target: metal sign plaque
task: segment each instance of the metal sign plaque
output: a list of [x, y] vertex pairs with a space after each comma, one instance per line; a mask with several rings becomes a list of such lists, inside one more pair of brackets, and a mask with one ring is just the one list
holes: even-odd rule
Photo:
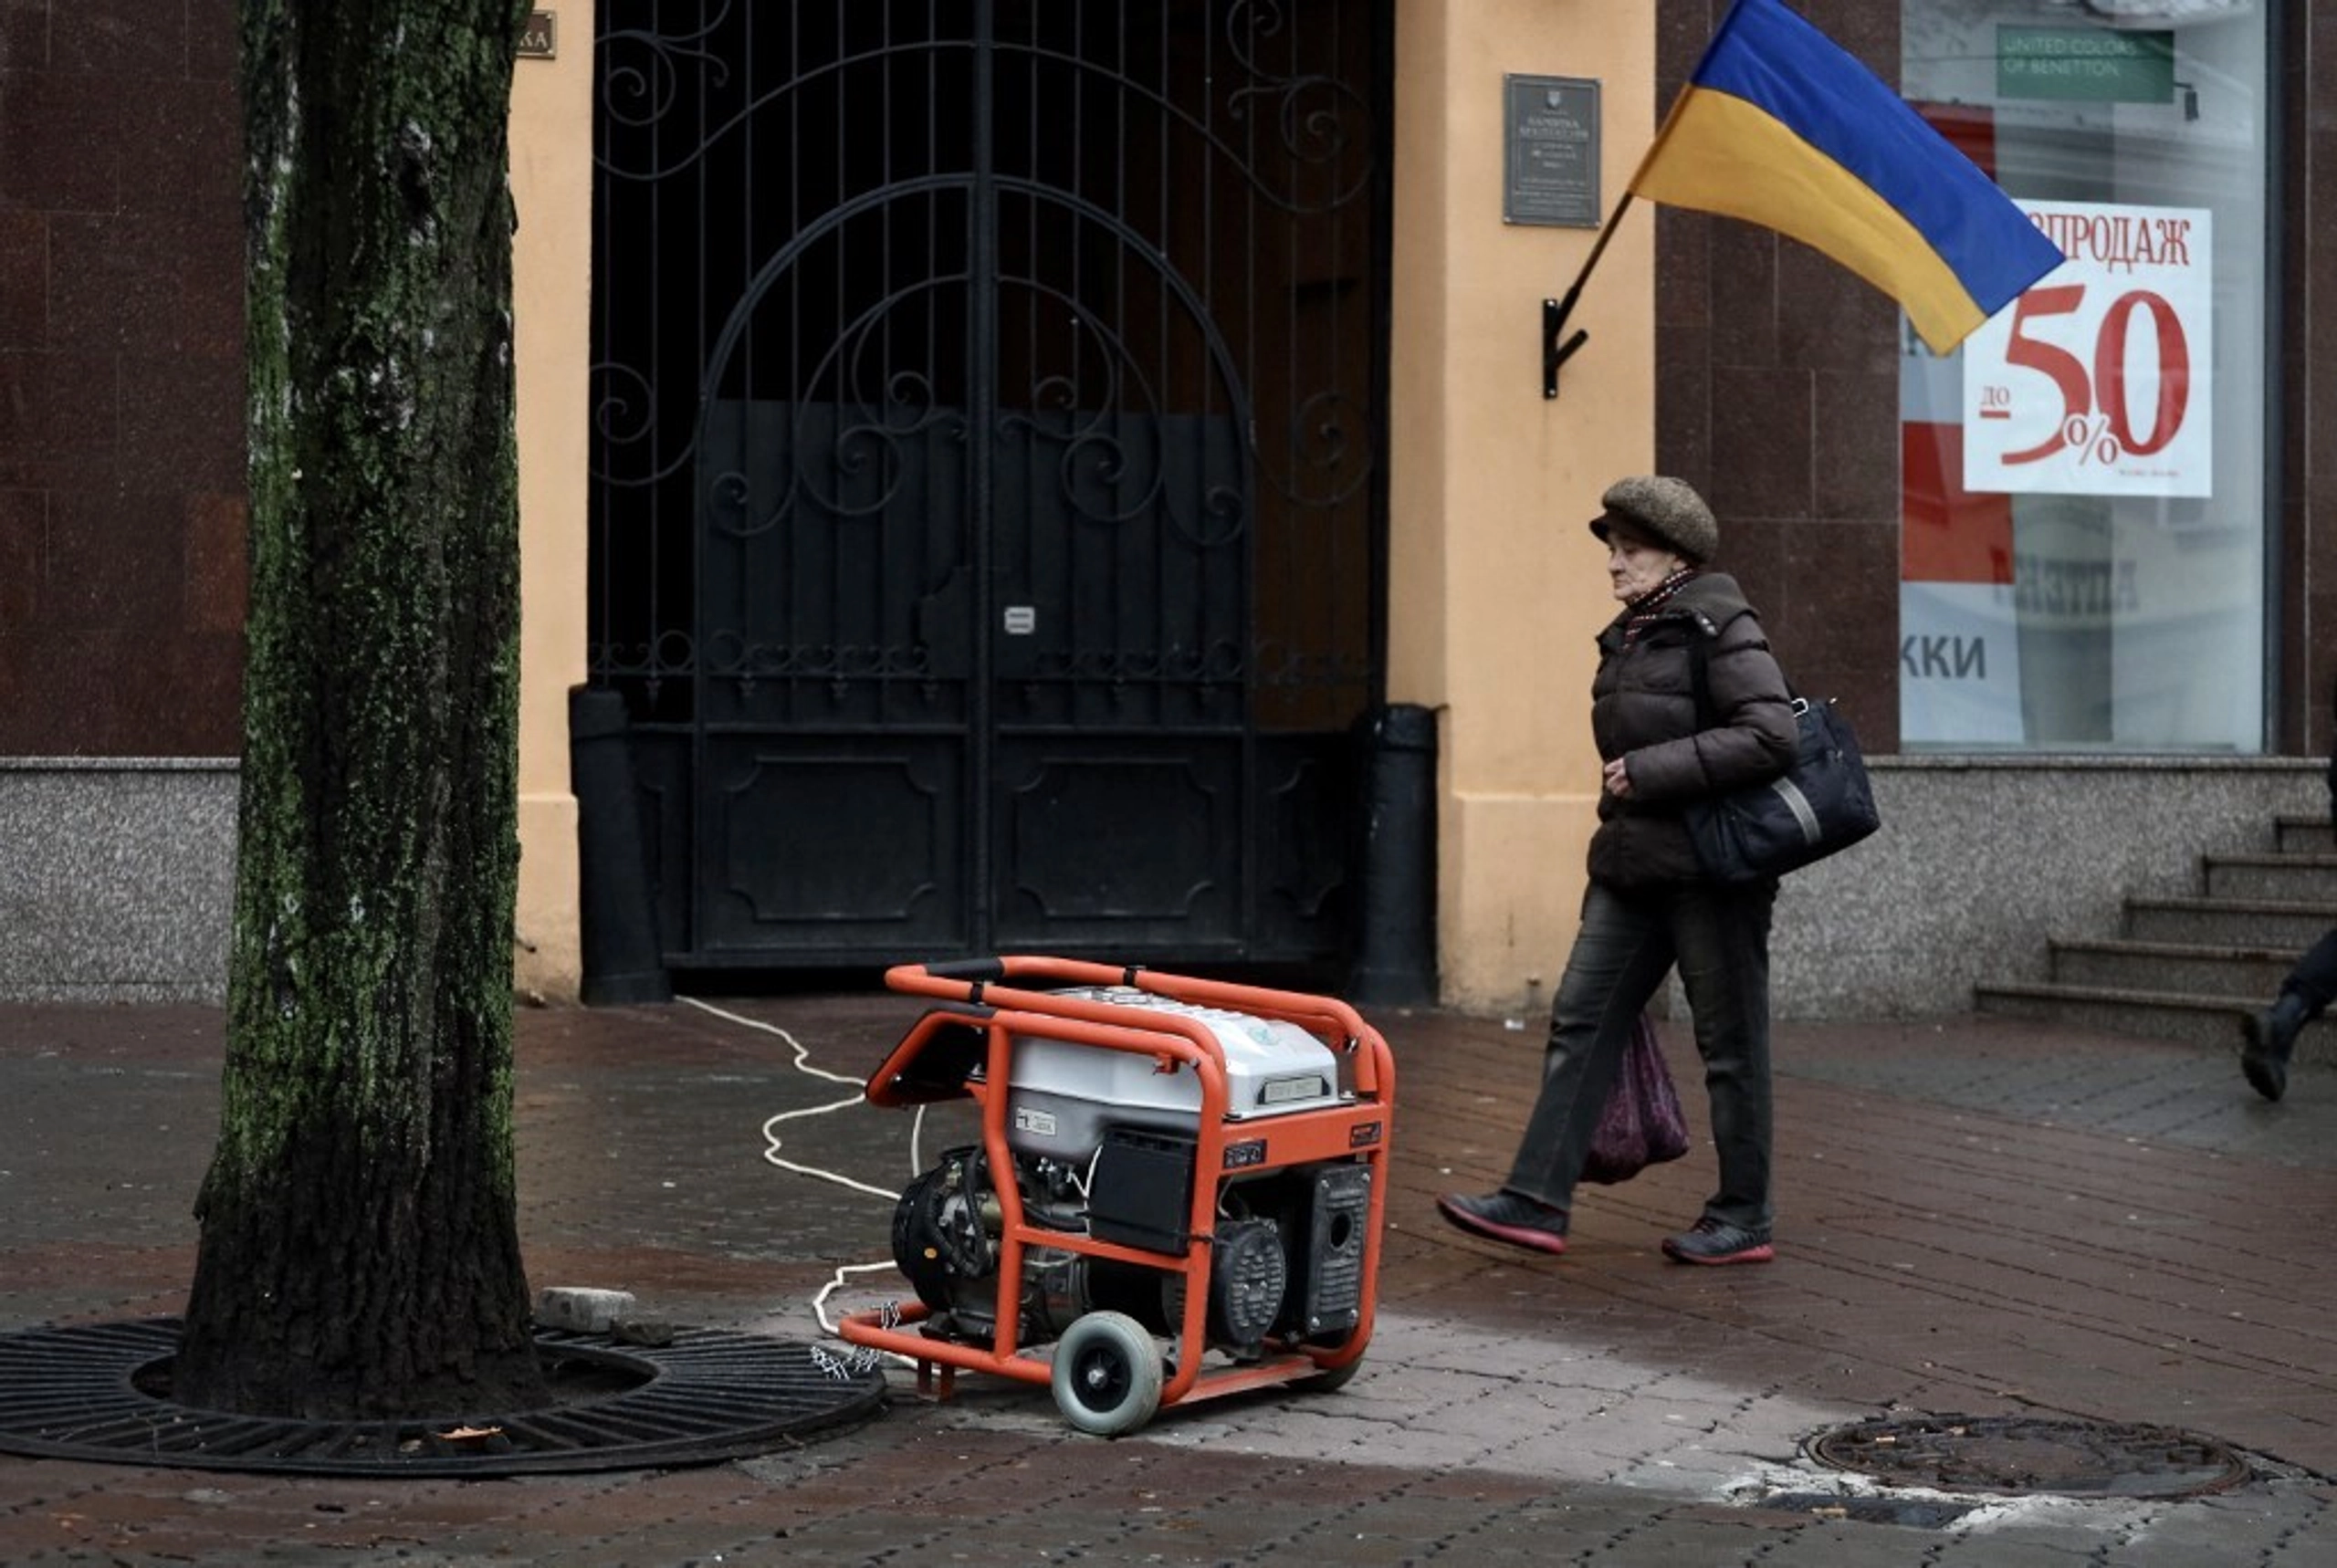
[[531, 10], [522, 29], [517, 52], [520, 57], [552, 58], [557, 55], [556, 13], [546, 10]]
[[1599, 179], [1599, 83], [1597, 79], [1509, 74], [1504, 76], [1505, 165], [1504, 218], [1508, 223], [1596, 228], [1602, 223]]

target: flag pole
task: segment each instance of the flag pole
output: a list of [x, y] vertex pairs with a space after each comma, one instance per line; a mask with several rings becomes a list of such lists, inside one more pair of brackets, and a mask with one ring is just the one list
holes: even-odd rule
[[1579, 328], [1561, 344], [1561, 336], [1588, 277], [1602, 256], [1620, 219], [1634, 198], [1628, 189], [1602, 226], [1587, 258], [1561, 298], [1546, 298], [1542, 301], [1544, 345], [1544, 395], [1546, 401], [1558, 395], [1558, 373], [1565, 361], [1584, 345], [1589, 333]]
[[1665, 141], [1687, 97], [1684, 90], [1673, 99], [1623, 194], [1601, 227], [1592, 247], [1573, 281], [1561, 298], [1543, 300], [1544, 366], [1544, 397], [1553, 401], [1558, 393], [1558, 371], [1588, 340], [1588, 330], [1578, 329], [1561, 343], [1561, 335], [1588, 277], [1600, 259], [1622, 217], [1632, 202], [1639, 179]]

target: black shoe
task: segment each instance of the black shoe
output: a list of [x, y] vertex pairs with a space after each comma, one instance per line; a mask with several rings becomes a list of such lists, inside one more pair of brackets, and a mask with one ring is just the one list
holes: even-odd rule
[[2306, 1003], [2294, 991], [2283, 991], [2269, 1010], [2243, 1019], [2242, 1027], [2247, 1042], [2241, 1055], [2242, 1070], [2248, 1082], [2268, 1101], [2279, 1102], [2284, 1094], [2289, 1066], [2296, 1038], [2310, 1017]]
[[1770, 1228], [1741, 1227], [1707, 1217], [1698, 1220], [1689, 1231], [1665, 1239], [1662, 1251], [1675, 1261], [1702, 1265], [1766, 1262], [1774, 1258]]
[[1466, 1232], [1557, 1256], [1567, 1250], [1567, 1211], [1504, 1189], [1483, 1197], [1446, 1194], [1437, 1199], [1439, 1210], [1447, 1221]]

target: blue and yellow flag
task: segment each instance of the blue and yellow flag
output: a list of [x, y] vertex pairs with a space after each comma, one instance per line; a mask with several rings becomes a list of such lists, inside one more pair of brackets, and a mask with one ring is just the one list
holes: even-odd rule
[[1735, 217], [1779, 231], [1826, 254], [1897, 299], [1932, 351], [1944, 355], [2064, 257], [1994, 182], [1859, 61], [1777, 0], [1735, 0], [1630, 184], [1630, 193], [1655, 202]]

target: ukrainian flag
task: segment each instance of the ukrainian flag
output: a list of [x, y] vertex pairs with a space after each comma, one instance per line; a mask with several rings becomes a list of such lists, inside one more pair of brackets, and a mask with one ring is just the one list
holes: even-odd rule
[[1944, 356], [1998, 309], [2065, 259], [2000, 188], [1862, 64], [1776, 0], [1735, 0], [1629, 186], [1630, 193], [1655, 202], [1733, 216], [1779, 231], [1828, 255], [1898, 300], [1932, 351]]

